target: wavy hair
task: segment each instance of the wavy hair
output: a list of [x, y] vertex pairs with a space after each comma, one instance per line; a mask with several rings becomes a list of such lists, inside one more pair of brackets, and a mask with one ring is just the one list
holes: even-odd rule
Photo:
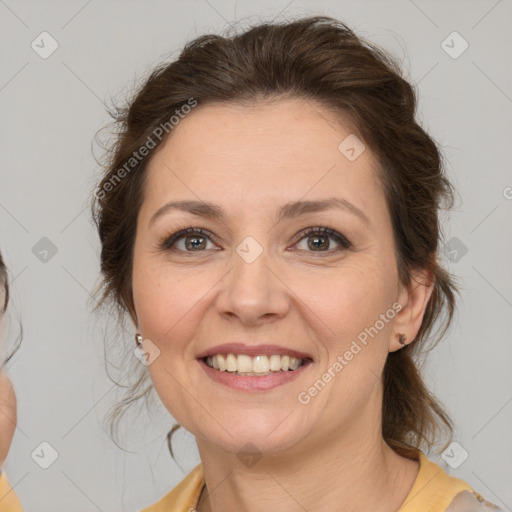
[[[116, 131], [115, 141], [108, 148], [103, 177], [94, 196], [92, 208], [101, 243], [101, 271], [103, 276], [98, 304], [111, 303], [123, 314], [134, 310], [131, 275], [137, 216], [142, 202], [146, 168], [151, 155], [138, 161], [119, 181], [119, 171], [146, 142], [152, 133], [192, 98], [200, 105], [211, 103], [230, 103], [249, 104], [254, 101], [287, 98], [302, 98], [319, 104], [340, 117], [374, 153], [379, 164], [378, 175], [391, 217], [399, 278], [402, 285], [410, 285], [416, 269], [430, 269], [434, 279], [433, 291], [414, 342], [388, 355], [383, 374], [382, 432], [384, 440], [398, 453], [413, 459], [417, 449], [425, 443], [430, 450], [443, 429], [452, 435], [452, 423], [444, 409], [422, 381], [417, 358], [445, 334], [454, 315], [456, 286], [454, 278], [441, 264], [439, 257], [441, 239], [440, 210], [453, 207], [454, 190], [445, 173], [441, 151], [436, 142], [416, 121], [417, 95], [414, 86], [405, 79], [397, 61], [378, 46], [359, 37], [342, 21], [317, 15], [283, 23], [263, 23], [231, 35], [203, 35], [186, 44], [177, 59], [157, 65], [126, 104], [111, 111]], [[140, 368], [123, 401], [110, 418], [117, 421], [126, 405], [148, 394], [151, 388], [145, 368]], [[176, 429], [176, 424], [167, 437], [172, 456], [171, 435]], [[164, 136], [157, 147], [166, 142]]]

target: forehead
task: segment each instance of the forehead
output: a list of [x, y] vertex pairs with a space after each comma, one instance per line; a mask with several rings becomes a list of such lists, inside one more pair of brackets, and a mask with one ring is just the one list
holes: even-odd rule
[[247, 105], [223, 104], [210, 104], [197, 106], [174, 127], [168, 139], [149, 162], [145, 191], [145, 200], [156, 204], [174, 199], [199, 199], [212, 202], [235, 203], [238, 197], [248, 208], [272, 202], [270, 198], [279, 198], [279, 202], [304, 198], [312, 200], [334, 195], [348, 197], [364, 210], [372, 207], [382, 192], [376, 178], [376, 162], [368, 147], [354, 160], [348, 159], [339, 148], [346, 140], [353, 141], [354, 134], [349, 125], [320, 105], [303, 99], [292, 99], [269, 102], [259, 102]]

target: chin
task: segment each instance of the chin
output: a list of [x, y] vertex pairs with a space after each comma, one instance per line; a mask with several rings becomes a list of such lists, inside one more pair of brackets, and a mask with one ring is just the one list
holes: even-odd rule
[[276, 455], [288, 450], [299, 444], [306, 434], [300, 431], [298, 425], [291, 424], [285, 420], [281, 424], [275, 421], [275, 415], [273, 422], [262, 422], [260, 416], [259, 423], [247, 421], [232, 424], [225, 429], [205, 432], [203, 428], [198, 435], [204, 442], [213, 444], [223, 451], [238, 455], [248, 452], [249, 453], [271, 455]]

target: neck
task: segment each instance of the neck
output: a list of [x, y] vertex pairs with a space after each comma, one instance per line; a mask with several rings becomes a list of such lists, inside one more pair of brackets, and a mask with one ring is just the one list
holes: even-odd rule
[[398, 510], [407, 497], [415, 481], [419, 467], [418, 462], [403, 458], [394, 452], [384, 441], [380, 435], [367, 436], [368, 432], [363, 431], [365, 436], [351, 437], [349, 443], [346, 435], [336, 437], [331, 435], [327, 438], [333, 441], [326, 444], [325, 435], [316, 442], [308, 443], [308, 449], [292, 450], [278, 455], [264, 456], [251, 467], [245, 467], [236, 456], [222, 451], [203, 440], [197, 439], [207, 488], [202, 494], [197, 508], [197, 512], [219, 512], [227, 510], [242, 510], [246, 512], [281, 509], [289, 511], [320, 510], [335, 510], [343, 512], [383, 511]]

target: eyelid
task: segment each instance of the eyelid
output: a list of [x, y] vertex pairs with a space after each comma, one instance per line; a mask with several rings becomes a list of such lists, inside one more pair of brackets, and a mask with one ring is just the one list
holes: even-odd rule
[[[342, 247], [337, 249], [330, 249], [326, 251], [305, 251], [308, 252], [328, 255], [345, 250], [351, 249], [353, 245], [348, 238], [334, 229], [324, 226], [316, 226], [303, 229], [294, 237], [293, 246], [304, 239], [317, 234], [330, 237], [335, 240]], [[175, 243], [187, 235], [194, 235], [192, 234], [202, 235], [219, 245], [219, 239], [210, 231], [204, 228], [188, 226], [189, 227], [176, 228], [171, 235], [166, 235], [159, 240], [157, 245], [159, 251], [172, 251]], [[206, 252], [205, 250], [201, 251], [183, 251], [179, 250], [178, 252], [185, 253], [196, 253]]]
[[[345, 236], [341, 233], [334, 229], [330, 228], [326, 226], [318, 226], [314, 227], [310, 227], [303, 230], [298, 233], [295, 239], [294, 245], [306, 238], [313, 236], [317, 234], [330, 237], [335, 240], [340, 245], [343, 250], [347, 250], [352, 248], [353, 246], [350, 240]], [[316, 253], [331, 254], [339, 250], [333, 249], [335, 250], [319, 251], [308, 251], [306, 252]]]
[[[169, 251], [173, 250], [172, 244], [173, 245], [179, 240], [187, 235], [194, 235], [192, 234], [202, 235], [208, 238], [213, 242], [218, 239], [213, 233], [208, 230], [204, 228], [199, 228], [188, 226], [189, 227], [178, 228], [171, 233], [172, 234], [167, 234], [158, 240], [157, 245], [159, 251]], [[205, 252], [203, 251], [179, 251], [182, 252], [186, 252], [190, 253], [195, 252]]]

